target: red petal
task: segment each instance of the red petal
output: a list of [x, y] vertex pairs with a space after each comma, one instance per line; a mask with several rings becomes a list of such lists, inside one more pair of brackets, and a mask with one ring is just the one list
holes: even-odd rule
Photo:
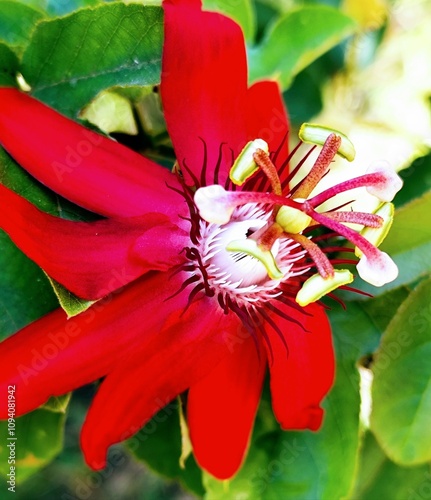
[[[165, 36], [163, 58], [161, 91], [168, 128], [180, 166], [184, 163], [199, 177], [204, 163], [208, 168], [208, 183], [214, 182], [214, 171], [219, 157], [221, 144], [225, 143], [220, 179], [224, 180], [232, 163], [232, 154], [237, 155], [246, 143], [245, 113], [246, 107], [247, 73], [245, 47], [242, 33], [238, 25], [231, 20], [216, 13], [202, 12], [195, 8], [165, 5]], [[205, 163], [204, 144], [207, 149], [207, 158]], [[187, 172], [183, 168], [183, 172], [187, 177]]]
[[164, 330], [155, 337], [152, 343], [137, 351], [104, 380], [95, 398], [83, 427], [81, 443], [87, 463], [94, 469], [104, 468], [107, 449], [110, 445], [128, 438], [135, 433], [157, 412], [183, 391], [206, 375], [224, 355], [229, 355], [222, 337], [232, 323], [232, 316], [224, 315], [211, 299], [205, 298], [193, 303], [185, 313], [180, 311], [171, 315], [167, 322]]
[[180, 196], [166, 188], [166, 183], [178, 187], [175, 177], [168, 171], [110, 139], [93, 132], [65, 117], [31, 97], [12, 88], [0, 88], [0, 143], [27, 171], [41, 182], [62, 196], [81, 206], [105, 216], [133, 216], [156, 210], [163, 213], [174, 213], [182, 201]]
[[248, 100], [249, 104], [248, 109], [247, 127], [250, 140], [260, 138], [266, 141], [269, 145], [270, 151], [275, 152], [281, 147], [277, 160], [277, 164], [281, 164], [288, 156], [288, 141], [289, 123], [286, 111], [279, 87], [276, 82], [268, 81], [263, 81], [254, 84], [248, 91]]
[[304, 329], [294, 323], [287, 322], [278, 316], [272, 316], [283, 334], [289, 349], [288, 354], [283, 343], [277, 334], [268, 328], [274, 363], [270, 363], [270, 369], [272, 400], [273, 409], [276, 417], [283, 429], [306, 429], [317, 430], [321, 425], [323, 414], [320, 404], [332, 385], [334, 377], [334, 356], [330, 325], [322, 306], [313, 304], [304, 309], [310, 316], [305, 315], [294, 309], [285, 306], [279, 307], [283, 312], [301, 323]]
[[[170, 313], [176, 310], [182, 310], [185, 306], [188, 298], [187, 294], [180, 294], [169, 300], [165, 299], [181, 286], [182, 277], [178, 274], [170, 279], [168, 273], [153, 273], [148, 277], [144, 277], [130, 285], [118, 294], [114, 294], [97, 303], [85, 312], [66, 321], [66, 314], [59, 309], [31, 324], [19, 332], [0, 343], [0, 358], [2, 362], [0, 373], [0, 391], [5, 394], [8, 385], [16, 385], [17, 397], [17, 414], [23, 414], [36, 408], [42, 404], [51, 396], [61, 395], [104, 376], [111, 371], [116, 364], [136, 349], [138, 345], [143, 349], [150, 340], [158, 335]], [[0, 398], [0, 418], [7, 418], [7, 398]]]
[[[104, 220], [88, 223], [63, 220], [41, 212], [27, 201], [6, 188], [0, 185], [0, 227], [6, 231], [17, 246], [50, 276], [80, 297], [93, 300], [100, 298], [132, 281], [149, 270], [166, 270], [179, 263], [184, 258], [179, 254], [188, 241], [188, 235], [170, 222], [168, 216], [155, 213], [140, 217], [118, 220]], [[143, 246], [141, 242], [149, 240], [149, 244]]]
[[164, 7], [166, 5], [177, 5], [181, 6], [188, 5], [192, 7], [199, 8], [201, 8], [202, 2], [201, 0], [164, 0], [163, 3]]
[[264, 351], [260, 350], [260, 360], [257, 348], [252, 338], [238, 326], [234, 332], [242, 332], [231, 339], [231, 353], [222, 360], [210, 374], [192, 387], [189, 392], [187, 403], [187, 415], [194, 454], [199, 465], [219, 479], [227, 479], [233, 476], [241, 465], [247, 450], [259, 401], [266, 368], [266, 357]]

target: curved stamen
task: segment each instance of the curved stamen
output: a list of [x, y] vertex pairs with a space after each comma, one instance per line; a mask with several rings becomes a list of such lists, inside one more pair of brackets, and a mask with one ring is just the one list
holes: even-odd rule
[[287, 237], [295, 241], [301, 245], [308, 253], [311, 258], [315, 264], [318, 271], [321, 276], [325, 279], [334, 276], [334, 269], [331, 263], [326, 255], [322, 251], [318, 245], [309, 239], [305, 236], [300, 234], [293, 234], [285, 233]]
[[[316, 146], [312, 146], [299, 162], [293, 169], [282, 183], [283, 190], [288, 187], [290, 183], [295, 176], [299, 171], [304, 164], [308, 159], [310, 155], [314, 152]], [[288, 159], [289, 162], [296, 152], [303, 143], [301, 141], [297, 147], [293, 150]], [[294, 186], [297, 188], [300, 186], [304, 179], [303, 179]]]
[[359, 262], [356, 267], [362, 279], [375, 286], [381, 286], [395, 279], [398, 275], [398, 268], [386, 253], [382, 252], [360, 234], [336, 221], [328, 218], [324, 215], [311, 209], [307, 211], [314, 220], [331, 229], [336, 231], [350, 241], [360, 249], [363, 254]]
[[321, 193], [308, 200], [310, 204], [315, 208], [336, 195], [357, 188], [366, 187], [369, 192], [383, 201], [391, 202], [395, 194], [402, 188], [402, 179], [391, 169], [387, 169], [379, 168], [378, 171], [367, 173], [363, 175], [343, 182], [327, 189]]
[[194, 201], [199, 211], [201, 217], [208, 222], [212, 222], [220, 225], [225, 224], [230, 221], [231, 216], [235, 208], [241, 205], [251, 204], [261, 204], [282, 205], [292, 207], [303, 211], [303, 203], [299, 203], [284, 197], [270, 193], [248, 192], [249, 191], [237, 192], [227, 191], [218, 185], [212, 185], [198, 189], [194, 196]]
[[234, 162], [232, 168], [230, 169], [229, 176], [230, 180], [236, 185], [242, 185], [259, 170], [259, 167], [255, 161], [254, 156], [257, 151], [260, 151], [268, 153], [269, 149], [268, 144], [261, 139], [255, 139], [254, 141], [250, 141], [243, 149], [240, 154]]
[[295, 300], [303, 307], [311, 303], [316, 301], [341, 286], [349, 284], [353, 281], [353, 275], [347, 270], [335, 270], [333, 276], [328, 278], [323, 278], [320, 274], [316, 274], [307, 279], [298, 293]]
[[[205, 186], [209, 169], [207, 151], [204, 143], [204, 161], [199, 181], [192, 186], [183, 185], [191, 216], [194, 248], [186, 248], [187, 258], [194, 264], [182, 268], [182, 272], [191, 273], [184, 285], [192, 288], [189, 297], [189, 304], [202, 293], [214, 297], [225, 314], [234, 311], [252, 335], [267, 334], [259, 329], [261, 321], [271, 325], [273, 300], [283, 301], [286, 294], [292, 296], [298, 309], [315, 301], [339, 287], [346, 287], [354, 278], [347, 269], [334, 269], [334, 265], [356, 264], [359, 275], [367, 281], [378, 286], [396, 278], [396, 266], [387, 255], [376, 248], [375, 241], [380, 241], [390, 225], [391, 213], [369, 213], [348, 211], [346, 202], [333, 203], [337, 206], [326, 212], [315, 210], [319, 205], [340, 193], [362, 187], [381, 200], [391, 199], [400, 187], [401, 179], [386, 165], [375, 166], [363, 175], [336, 185], [307, 200], [329, 169], [336, 154], [352, 159], [354, 148], [345, 136], [321, 127], [312, 127], [311, 133], [315, 141], [324, 144], [310, 172], [289, 190], [289, 183], [309, 155], [310, 150], [282, 183], [274, 162], [282, 148], [270, 156], [268, 144], [260, 138], [248, 143], [236, 160], [232, 157], [232, 166], [224, 188], [217, 182], [224, 152], [221, 144], [215, 170], [214, 185]], [[328, 258], [334, 252], [354, 252], [354, 249], [345, 249], [335, 241], [330, 245], [330, 238], [346, 238], [354, 244], [359, 261], [343, 258]], [[281, 166], [285, 171], [300, 143]], [[324, 226], [333, 232], [325, 234], [313, 230]], [[362, 226], [361, 234], [350, 228], [349, 223]], [[259, 315], [262, 306], [268, 311]], [[237, 186], [242, 186], [242, 190], [235, 191]], [[319, 241], [325, 242], [320, 249]], [[187, 164], [183, 169], [188, 173]]]
[[[329, 217], [325, 214], [321, 214], [311, 208], [306, 209], [306, 213], [317, 222], [324, 226], [337, 232], [338, 234], [343, 236], [356, 246], [361, 249], [362, 252], [370, 257], [376, 256], [376, 252], [379, 252], [375, 246], [354, 230]], [[306, 201], [305, 205], [307, 205]]]
[[261, 149], [257, 149], [257, 151], [253, 154], [253, 158], [258, 167], [262, 170], [269, 180], [274, 194], [282, 196], [282, 190], [280, 180], [276, 168], [271, 160], [269, 156], [265, 151]]
[[326, 217], [338, 222], [351, 223], [359, 224], [368, 227], [375, 228], [379, 228], [384, 224], [384, 219], [378, 215], [361, 212], [352, 212], [354, 211], [345, 212], [339, 211], [341, 212], [326, 212], [325, 215]]
[[338, 151], [341, 143], [341, 137], [338, 136], [332, 133], [328, 137], [315, 162], [311, 170], [301, 183], [297, 189], [293, 191], [292, 196], [296, 198], [307, 198], [323, 177], [328, 171], [330, 165]]
[[[394, 205], [391, 203], [386, 203], [379, 207], [375, 214], [379, 216], [383, 221], [380, 227], [376, 228], [370, 227], [366, 227], [362, 230], [360, 234], [371, 243], [378, 248], [387, 235], [392, 224], [394, 216]], [[357, 257], [361, 257], [362, 253], [361, 253], [360, 249], [356, 248], [355, 253]]]

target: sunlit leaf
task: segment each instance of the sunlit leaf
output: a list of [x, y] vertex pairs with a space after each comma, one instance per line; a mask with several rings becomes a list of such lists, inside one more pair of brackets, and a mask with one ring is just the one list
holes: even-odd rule
[[431, 279], [423, 282], [413, 291], [402, 305], [387, 328], [373, 366], [374, 377], [373, 388], [373, 410], [371, 416], [371, 428], [388, 457], [399, 464], [409, 465], [420, 464], [431, 460], [431, 430], [428, 424], [431, 411], [431, 366], [429, 361], [431, 354], [431, 318], [430, 313]]
[[430, 478], [428, 465], [404, 468], [397, 465], [389, 460], [380, 447], [371, 433], [367, 432], [364, 437], [364, 441], [362, 444], [357, 477], [354, 492], [349, 498], [352, 500], [362, 500], [387, 499], [396, 500], [417, 499], [426, 498], [427, 495], [421, 496], [428, 491], [431, 491], [429, 481]]
[[132, 135], [136, 135], [138, 132], [134, 116], [131, 102], [119, 93], [114, 91], [104, 91], [95, 98], [79, 117], [87, 120], [98, 127], [99, 129], [108, 134], [114, 132], [120, 132]]
[[255, 34], [256, 24], [252, 2], [249, 0], [237, 0], [233, 3], [232, 0], [203, 0], [203, 9], [211, 11], [217, 11], [230, 17], [236, 21], [242, 28], [246, 41], [252, 42]]
[[[278, 19], [267, 31], [261, 44], [249, 50], [249, 70], [250, 80], [253, 81], [264, 78], [276, 78], [284, 89], [289, 88], [293, 77], [317, 58], [337, 44], [346, 37], [354, 32], [356, 25], [353, 20], [338, 10], [323, 6], [304, 6], [288, 13]], [[280, 47], [283, 47], [283, 56], [280, 58]]]

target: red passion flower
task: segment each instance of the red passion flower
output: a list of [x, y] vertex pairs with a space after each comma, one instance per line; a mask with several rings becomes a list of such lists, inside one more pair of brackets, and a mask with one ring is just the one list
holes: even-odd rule
[[[348, 147], [348, 140], [329, 132], [313, 168], [300, 182], [292, 183], [287, 146], [288, 123], [277, 83], [266, 81], [248, 87], [244, 40], [238, 25], [217, 13], [201, 12], [199, 1], [165, 2], [165, 32], [161, 93], [167, 125], [178, 161], [172, 173], [110, 139], [84, 128], [15, 88], [0, 88], [0, 144], [34, 177], [60, 195], [104, 217], [94, 222], [67, 221], [47, 214], [0, 184], [0, 227], [7, 232], [16, 245], [54, 279], [81, 298], [98, 301], [86, 311], [70, 319], [59, 308], [0, 343], [1, 387], [17, 386], [17, 415], [32, 411], [50, 398], [103, 378], [83, 426], [81, 444], [87, 463], [96, 470], [105, 466], [107, 447], [134, 434], [164, 405], [188, 389], [186, 417], [197, 462], [217, 478], [230, 478], [240, 467], [248, 445], [267, 366], [269, 370], [274, 414], [283, 429], [318, 429], [324, 416], [320, 404], [334, 380], [334, 360], [330, 327], [323, 307], [316, 302], [322, 295], [352, 281], [350, 272], [333, 268], [344, 261], [331, 261], [340, 235], [357, 246], [359, 274], [377, 285], [396, 276], [395, 264], [365, 236], [345, 225], [350, 222], [380, 234], [388, 226], [387, 204], [380, 215], [334, 209], [324, 212], [322, 203], [344, 191], [363, 186], [387, 203], [399, 187], [398, 177], [381, 167], [312, 196], [312, 192], [326, 173], [335, 154]], [[1, 400], [0, 418], [7, 418], [7, 406]], [[305, 127], [304, 136], [314, 133], [312, 127]]]

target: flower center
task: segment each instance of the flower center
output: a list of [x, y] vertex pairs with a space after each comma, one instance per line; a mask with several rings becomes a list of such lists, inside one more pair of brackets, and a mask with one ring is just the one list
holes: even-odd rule
[[[201, 268], [205, 269], [202, 277], [216, 294], [221, 294], [225, 300], [227, 295], [238, 304], [251, 303], [261, 300], [266, 300], [280, 293], [277, 289], [280, 282], [269, 277], [265, 265], [257, 258], [247, 253], [239, 251], [230, 251], [226, 249], [232, 241], [244, 242], [254, 234], [267, 225], [271, 214], [258, 205], [252, 204], [247, 204], [235, 210], [229, 223], [222, 225], [211, 223], [201, 220], [199, 242], [197, 246], [201, 259]], [[278, 265], [282, 270], [285, 278], [293, 276], [292, 268], [295, 263], [303, 258], [304, 253], [296, 242], [277, 239], [271, 248], [271, 252]]]
[[[268, 275], [265, 267], [261, 261], [250, 255], [240, 252], [232, 252], [225, 249], [232, 240], [244, 241], [258, 229], [262, 228], [267, 223], [263, 219], [255, 218], [248, 220], [235, 219], [239, 216], [236, 214], [232, 221], [223, 226], [211, 224], [202, 231], [207, 236], [203, 242], [202, 253], [204, 258], [204, 262], [208, 262], [214, 272], [226, 274], [226, 278], [233, 282], [237, 282], [240, 286], [258, 285], [268, 280]], [[274, 256], [277, 254], [279, 245], [277, 241], [271, 250]]]
[[[328, 245], [327, 251], [317, 243], [339, 236], [346, 238], [355, 245], [360, 259], [357, 268], [362, 278], [378, 286], [394, 279], [397, 274], [396, 266], [387, 255], [377, 249], [373, 243], [380, 241], [390, 225], [393, 216], [385, 218], [378, 213], [372, 214], [337, 209], [326, 212], [318, 209], [324, 202], [340, 193], [362, 187], [382, 201], [390, 201], [401, 186], [398, 176], [389, 168], [380, 166], [364, 175], [334, 186], [313, 197], [312, 192], [327, 173], [336, 154], [352, 160], [355, 152], [348, 139], [329, 130], [313, 126], [301, 129], [303, 139], [319, 137], [315, 141], [323, 146], [310, 172], [297, 184], [290, 189], [289, 184], [296, 170], [282, 181], [268, 151], [268, 146], [260, 139], [249, 142], [232, 167], [230, 173], [230, 181], [242, 187], [241, 191], [227, 191], [217, 184], [198, 188], [192, 202], [198, 228], [195, 243], [199, 254], [198, 265], [205, 290], [222, 297], [222, 304], [229, 299], [243, 304], [268, 299], [282, 293], [279, 283], [288, 283], [293, 276], [301, 276], [301, 280], [295, 280], [297, 288], [296, 301], [303, 307], [339, 287], [344, 287], [353, 280], [353, 275], [346, 269], [334, 269], [333, 263], [357, 264], [355, 260], [331, 261], [326, 254], [346, 249]], [[327, 238], [314, 232], [323, 226], [332, 231]], [[363, 227], [362, 235], [343, 223], [358, 224]], [[267, 183], [255, 182], [256, 173], [264, 174]], [[266, 186], [273, 192], [255, 190], [257, 185]], [[391, 210], [379, 208], [380, 213], [392, 214]], [[379, 233], [370, 239], [370, 231]], [[309, 273], [312, 268], [317, 269], [317, 274]]]

